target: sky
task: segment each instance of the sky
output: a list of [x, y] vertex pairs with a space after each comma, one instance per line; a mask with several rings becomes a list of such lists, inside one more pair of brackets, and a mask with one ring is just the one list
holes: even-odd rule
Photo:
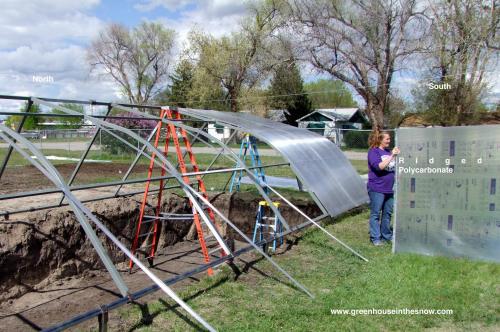
[[[188, 32], [195, 27], [214, 36], [220, 36], [237, 29], [238, 23], [247, 12], [247, 2], [235, 0], [82, 0], [75, 1], [61, 0], [0, 0], [0, 94], [57, 98], [108, 101], [115, 101], [123, 99], [118, 85], [108, 78], [90, 74], [88, 65], [85, 60], [85, 49], [104, 27], [111, 22], [117, 22], [132, 28], [143, 21], [155, 21], [177, 31], [176, 49], [181, 50], [185, 44]], [[395, 88], [399, 89], [402, 95], [407, 96], [417, 78], [404, 74], [396, 77]], [[306, 67], [303, 73], [305, 81], [311, 81], [319, 77], [325, 77], [311, 71]], [[19, 109], [19, 103], [1, 103], [2, 110], [13, 111]], [[493, 92], [500, 94], [500, 83], [493, 81]]]
[[[85, 60], [85, 49], [90, 43], [107, 24], [117, 22], [132, 28], [143, 21], [153, 21], [160, 22], [177, 32], [177, 50], [181, 49], [185, 43], [188, 32], [195, 27], [216, 36], [228, 33], [237, 28], [239, 20], [245, 15], [247, 7], [244, 1], [218, 0], [197, 1], [193, 0], [81, 0], [76, 1], [60, 0], [0, 0], [0, 94], [88, 100], [113, 101], [123, 99], [118, 86], [111, 79], [89, 74], [89, 67]], [[18, 111], [19, 103], [2, 102], [1, 106], [4, 111]]]

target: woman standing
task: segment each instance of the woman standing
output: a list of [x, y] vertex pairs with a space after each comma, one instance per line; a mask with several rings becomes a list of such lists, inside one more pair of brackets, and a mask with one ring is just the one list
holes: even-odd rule
[[369, 170], [367, 188], [370, 201], [370, 219], [369, 223], [370, 231], [370, 239], [374, 246], [378, 246], [383, 245], [382, 241], [392, 241], [392, 231], [390, 227], [390, 221], [393, 209], [393, 190], [394, 180], [395, 158], [399, 153], [399, 148], [395, 147], [390, 151], [389, 149], [390, 141], [390, 136], [388, 132], [374, 130], [370, 136], [369, 141], [370, 148], [368, 152], [368, 166]]

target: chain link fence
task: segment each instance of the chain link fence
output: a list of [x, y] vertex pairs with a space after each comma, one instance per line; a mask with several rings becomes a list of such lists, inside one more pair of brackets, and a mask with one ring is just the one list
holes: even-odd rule
[[[331, 141], [335, 144], [340, 148], [344, 150], [366, 150], [369, 148], [368, 141], [371, 130], [369, 129], [355, 129], [333, 128], [306, 128], [309, 130], [323, 136]], [[394, 141], [394, 129], [386, 129], [391, 135], [391, 140]]]
[[[22, 135], [32, 141], [39, 147], [43, 149], [57, 149], [69, 151], [80, 151], [85, 149], [87, 144], [97, 131], [94, 127], [79, 129], [68, 129], [24, 131]], [[343, 150], [368, 150], [368, 140], [371, 130], [335, 128], [306, 128], [309, 130], [327, 138]], [[123, 155], [136, 154], [133, 150], [108, 133], [100, 131], [97, 135], [91, 150], [98, 150], [115, 155]], [[147, 138], [151, 133], [151, 129], [130, 129], [142, 137]], [[141, 147], [141, 144], [134, 140], [126, 139], [137, 147]], [[393, 129], [390, 128], [391, 138], [394, 142]], [[234, 144], [235, 146], [239, 144], [237, 139]], [[116, 132], [120, 137], [122, 133]]]

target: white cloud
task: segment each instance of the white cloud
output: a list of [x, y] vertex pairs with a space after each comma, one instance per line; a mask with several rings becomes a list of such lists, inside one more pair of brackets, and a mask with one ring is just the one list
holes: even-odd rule
[[[120, 98], [119, 87], [111, 80], [90, 76], [85, 59], [85, 48], [104, 26], [104, 22], [90, 12], [98, 6], [99, 0], [68, 1], [64, 0], [26, 0], [21, 4], [16, 0], [2, 0], [2, 14], [0, 18], [0, 84], [3, 94], [45, 96], [43, 97], [107, 100]], [[177, 13], [177, 20], [162, 20], [167, 27], [175, 29], [179, 34], [178, 45], [186, 41], [188, 32], [196, 26], [204, 32], [218, 36], [237, 30], [239, 22], [246, 13], [247, 7], [245, 3], [240, 1], [216, 0], [199, 1], [195, 0], [142, 0], [133, 7], [147, 16], [147, 12], [159, 8], [164, 8], [169, 11]], [[33, 82], [33, 75], [42, 76], [50, 76], [51, 82]]]
[[134, 6], [135, 9], [145, 12], [153, 10], [158, 7], [162, 7], [172, 12], [185, 7], [186, 6], [195, 2], [196, 1], [190, 0], [143, 0]]
[[84, 42], [90, 38], [94, 37], [103, 26], [102, 21], [83, 12], [97, 4], [98, 0], [70, 1], [41, 0], [29, 1], [24, 1], [21, 6], [20, 1], [7, 0], [2, 2], [2, 15], [0, 15], [0, 49], [10, 49], [19, 47], [21, 45], [39, 45], [48, 48], [56, 46], [68, 41], [77, 42]]
[[65, 77], [85, 78], [85, 72], [89, 71], [84, 59], [85, 49], [79, 46], [71, 45], [67, 47], [46, 51], [34, 47], [22, 46], [12, 51], [0, 52], [0, 72], [14, 71], [22, 76], [43, 75], [53, 75], [55, 80], [60, 80]]
[[[119, 90], [114, 82], [107, 80], [98, 80], [93, 77], [89, 76], [89, 69], [85, 59], [85, 47], [104, 25], [102, 21], [90, 14], [89, 10], [99, 4], [99, 0], [83, 0], [77, 1], [55, 0], [34, 0], [21, 2], [12, 0], [3, 0], [0, 19], [0, 86], [2, 86], [2, 94], [8, 94], [22, 96], [39, 96], [43, 97], [106, 100], [119, 99]], [[19, 102], [1, 101], [2, 109], [11, 111], [19, 109]], [[46, 82], [35, 82], [32, 76], [48, 77], [52, 78]]]
[[248, 7], [247, 3], [242, 1], [220, 0], [208, 0], [199, 2], [194, 10], [181, 10], [178, 18], [173, 20], [169, 18], [165, 18], [161, 20], [165, 26], [175, 29], [178, 34], [179, 45], [186, 43], [188, 34], [192, 29], [196, 28], [206, 33], [217, 37], [228, 34], [233, 31], [237, 30], [241, 21], [248, 13]]

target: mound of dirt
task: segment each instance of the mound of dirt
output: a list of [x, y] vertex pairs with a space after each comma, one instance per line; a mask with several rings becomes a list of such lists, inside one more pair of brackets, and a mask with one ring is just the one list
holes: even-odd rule
[[[67, 207], [30, 213], [16, 220], [4, 221], [0, 223], [0, 302], [34, 291], [56, 280], [76, 275], [85, 277], [87, 273], [105, 268], [77, 220], [72, 210]], [[129, 248], [131, 247], [139, 214], [140, 200], [132, 198], [116, 198], [86, 205], [121, 242]], [[248, 235], [252, 235], [259, 198], [247, 193], [210, 195], [211, 202], [238, 227]], [[171, 220], [160, 223], [159, 250], [184, 240], [193, 238], [197, 232], [193, 232], [192, 222]], [[190, 213], [188, 199], [172, 195], [164, 199], [162, 211], [175, 213]], [[123, 253], [100, 231], [95, 231], [114, 263], [117, 264], [128, 261]], [[283, 205], [280, 208], [281, 212], [291, 226], [304, 222], [303, 218], [290, 208]], [[310, 216], [318, 215], [321, 211], [312, 203], [305, 200], [294, 202], [300, 209]], [[239, 240], [234, 231], [226, 226], [217, 216], [216, 221], [221, 228], [222, 236]], [[145, 213], [153, 214], [152, 200]]]

